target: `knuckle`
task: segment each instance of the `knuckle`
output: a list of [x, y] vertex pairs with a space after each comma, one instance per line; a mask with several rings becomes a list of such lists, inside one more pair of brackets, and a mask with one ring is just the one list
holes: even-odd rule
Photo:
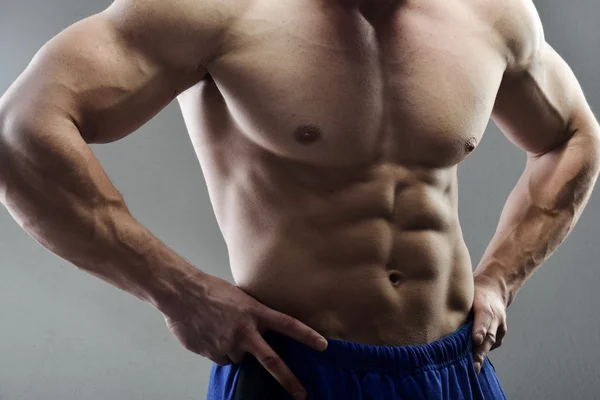
[[248, 303], [246, 310], [246, 314], [254, 316], [258, 316], [264, 313], [265, 311], [265, 307], [261, 304], [257, 302], [253, 302], [249, 304]]
[[235, 330], [238, 336], [245, 337], [247, 337], [254, 333], [255, 329], [255, 326], [252, 320], [248, 319], [244, 319], [237, 324]]
[[481, 308], [481, 312], [492, 318], [495, 318], [496, 316], [495, 312], [494, 311], [490, 305], [487, 305]]
[[291, 328], [295, 326], [297, 321], [296, 320], [296, 319], [290, 316], [285, 314], [281, 314], [279, 317], [279, 322], [283, 328]]
[[278, 356], [274, 355], [268, 355], [266, 356], [265, 356], [260, 360], [263, 365], [269, 368], [274, 368], [280, 365], [281, 361], [281, 360]]

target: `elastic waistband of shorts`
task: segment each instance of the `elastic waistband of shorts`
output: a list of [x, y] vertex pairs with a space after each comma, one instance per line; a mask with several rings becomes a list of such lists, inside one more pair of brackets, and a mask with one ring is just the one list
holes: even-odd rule
[[320, 352], [292, 339], [273, 332], [266, 332], [265, 339], [275, 348], [283, 352], [283, 358], [302, 364], [330, 365], [347, 369], [390, 373], [399, 372], [416, 372], [420, 370], [436, 370], [461, 361], [467, 356], [470, 356], [472, 349], [472, 335], [473, 321], [469, 320], [453, 333], [434, 342], [425, 345], [403, 346], [389, 346], [369, 345], [334, 339], [328, 339], [328, 347], [326, 351]]

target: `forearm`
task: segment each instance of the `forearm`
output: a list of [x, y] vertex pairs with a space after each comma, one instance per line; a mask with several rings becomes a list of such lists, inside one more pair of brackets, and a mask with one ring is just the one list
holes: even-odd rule
[[159, 240], [133, 218], [120, 194], [111, 183], [100, 165], [70, 119], [53, 116], [46, 116], [41, 113], [34, 115], [38, 122], [18, 123], [4, 123], [5, 131], [0, 133], [0, 199], [20, 226], [44, 247], [83, 270], [161, 309], [177, 291], [175, 286], [191, 273], [198, 273], [196, 269]]
[[557, 148], [540, 156], [530, 156], [523, 174], [507, 200], [496, 232], [475, 272], [475, 279], [490, 279], [497, 284], [503, 295], [507, 306], [511, 304], [516, 294], [526, 281], [535, 271], [557, 248], [572, 230], [580, 216], [590, 196], [598, 175], [600, 165], [599, 161], [600, 147], [598, 140], [597, 124], [591, 123], [584, 130], [582, 126], [572, 138]]

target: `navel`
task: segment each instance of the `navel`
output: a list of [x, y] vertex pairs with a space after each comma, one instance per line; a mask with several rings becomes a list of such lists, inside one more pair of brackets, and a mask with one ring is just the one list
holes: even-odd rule
[[398, 286], [404, 281], [403, 276], [400, 272], [396, 271], [391, 271], [388, 276], [390, 281], [394, 287]]
[[293, 135], [296, 141], [302, 144], [306, 145], [311, 144], [317, 141], [321, 138], [322, 134], [321, 130], [317, 126], [311, 125], [301, 125], [294, 131]]

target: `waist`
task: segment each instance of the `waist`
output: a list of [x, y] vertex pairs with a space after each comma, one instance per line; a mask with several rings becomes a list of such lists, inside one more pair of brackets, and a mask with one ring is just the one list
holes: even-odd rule
[[436, 370], [461, 361], [466, 357], [471, 357], [473, 320], [470, 314], [459, 327], [453, 332], [427, 344], [400, 346], [370, 345], [335, 339], [328, 338], [328, 349], [324, 352], [316, 351], [293, 339], [271, 331], [266, 332], [264, 336], [267, 342], [279, 353], [298, 364], [311, 365], [328, 365], [333, 367], [358, 371], [394, 373], [403, 373]]
[[472, 306], [473, 294], [473, 282], [472, 269], [466, 248], [453, 250], [450, 257], [436, 257], [433, 264], [424, 266], [423, 271], [411, 264], [410, 257], [398, 259], [394, 265], [376, 263], [336, 264], [323, 263], [310, 257], [310, 249], [304, 250], [299, 246], [290, 249], [287, 257], [282, 256], [281, 249], [272, 250], [263, 263], [238, 269], [234, 266], [234, 276], [239, 287], [265, 305], [298, 319], [326, 337], [373, 345], [412, 345], [429, 343], [451, 333], [464, 322]]

